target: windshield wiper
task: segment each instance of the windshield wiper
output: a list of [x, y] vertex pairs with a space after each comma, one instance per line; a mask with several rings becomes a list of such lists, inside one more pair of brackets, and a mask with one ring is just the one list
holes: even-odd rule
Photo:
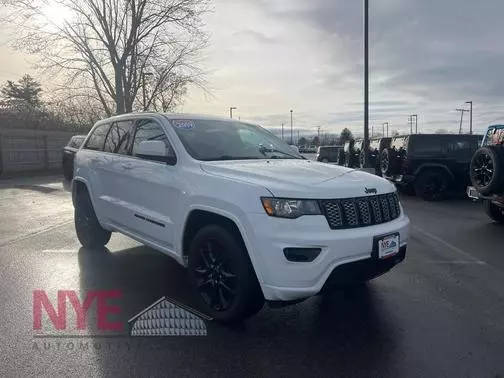
[[[269, 148], [265, 147], [261, 144], [260, 146], [259, 144], [259, 152], [265, 156], [266, 156], [266, 153], [280, 153], [284, 155], [288, 156], [295, 159], [302, 159], [302, 157], [287, 153], [278, 149], [273, 148]], [[280, 159], [280, 157], [276, 156], [275, 157], [272, 156], [269, 158], [274, 159]]]
[[210, 161], [229, 160], [246, 160], [259, 159], [258, 157], [244, 156], [237, 156], [225, 155], [221, 155], [221, 156], [209, 159], [205, 159], [206, 161]]

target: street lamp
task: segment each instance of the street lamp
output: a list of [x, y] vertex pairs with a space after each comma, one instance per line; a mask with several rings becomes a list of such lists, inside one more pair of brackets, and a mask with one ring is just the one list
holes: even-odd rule
[[416, 114], [411, 114], [408, 119], [410, 124], [410, 134], [414, 133], [412, 132], [413, 118], [415, 118], [415, 134], [419, 133], [418, 132], [418, 115]]
[[463, 117], [463, 116], [465, 112], [469, 112], [470, 111], [466, 109], [462, 109], [459, 108], [455, 110], [461, 112], [461, 116], [459, 130], [459, 134], [462, 134]]
[[233, 110], [235, 110], [238, 108], [236, 107], [231, 107], [229, 108], [230, 110], [230, 117], [232, 120], [233, 116]]
[[146, 81], [145, 77], [148, 76], [153, 76], [153, 74], [149, 72], [142, 72], [142, 84], [143, 102], [143, 111], [146, 111], [147, 109], [146, 90]]
[[470, 134], [472, 134], [473, 117], [473, 101], [467, 101], [466, 104], [470, 104]]
[[290, 120], [291, 132], [290, 143], [292, 146], [293, 142], [293, 110], [290, 110]]

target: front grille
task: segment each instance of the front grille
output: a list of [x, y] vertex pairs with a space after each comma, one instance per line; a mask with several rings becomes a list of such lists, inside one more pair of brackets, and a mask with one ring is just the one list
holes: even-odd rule
[[370, 226], [391, 221], [399, 217], [400, 213], [399, 199], [396, 193], [388, 193], [390, 194], [363, 197], [343, 199], [325, 200], [321, 200], [321, 206], [331, 229], [343, 229]]

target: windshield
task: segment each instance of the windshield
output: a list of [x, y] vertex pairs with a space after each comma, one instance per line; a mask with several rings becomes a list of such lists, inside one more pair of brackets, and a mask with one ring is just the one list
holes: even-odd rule
[[171, 124], [188, 153], [195, 159], [205, 161], [255, 159], [304, 159], [296, 150], [268, 131], [258, 126], [241, 122], [214, 120], [185, 120], [171, 120]]

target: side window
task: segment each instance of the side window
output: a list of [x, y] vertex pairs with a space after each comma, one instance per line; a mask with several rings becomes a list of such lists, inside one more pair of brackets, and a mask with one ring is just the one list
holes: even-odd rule
[[86, 143], [85, 148], [88, 149], [99, 151], [103, 151], [104, 143], [110, 126], [109, 124], [105, 124], [99, 126], [94, 129], [90, 137]]
[[436, 136], [433, 137], [427, 136], [423, 137], [417, 137], [413, 140], [412, 147], [412, 152], [419, 154], [425, 155], [432, 154], [438, 154], [443, 152], [443, 142], [445, 139], [440, 138]]
[[107, 136], [105, 143], [104, 151], [107, 152], [122, 154], [127, 154], [129, 150], [133, 121], [121, 121], [113, 124]]
[[133, 157], [137, 154], [137, 150], [140, 143], [144, 141], [154, 140], [159, 141], [163, 141], [166, 147], [168, 157], [169, 156], [175, 156], [174, 150], [169, 142], [167, 137], [164, 131], [160, 125], [154, 121], [150, 120], [140, 120], [137, 121], [135, 134], [133, 142], [132, 153]]

